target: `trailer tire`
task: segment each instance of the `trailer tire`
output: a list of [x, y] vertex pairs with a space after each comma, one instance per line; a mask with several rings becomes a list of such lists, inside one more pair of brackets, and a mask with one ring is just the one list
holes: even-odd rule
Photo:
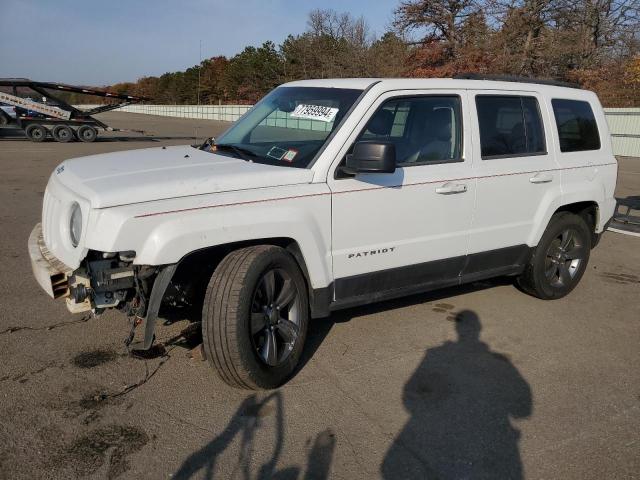
[[93, 127], [86, 125], [82, 125], [84, 126], [79, 127], [76, 133], [79, 140], [83, 142], [89, 143], [95, 141], [98, 134], [97, 130]]
[[48, 129], [42, 125], [38, 124], [31, 124], [26, 127], [25, 132], [26, 136], [30, 140], [34, 142], [42, 142], [47, 138]]
[[54, 127], [52, 131], [52, 135], [54, 139], [58, 142], [63, 143], [67, 143], [72, 141], [75, 139], [75, 135], [73, 131], [69, 126], [63, 125], [59, 125]]
[[12, 120], [4, 111], [0, 110], [0, 124], [1, 126], [5, 126], [12, 122], [10, 121]]

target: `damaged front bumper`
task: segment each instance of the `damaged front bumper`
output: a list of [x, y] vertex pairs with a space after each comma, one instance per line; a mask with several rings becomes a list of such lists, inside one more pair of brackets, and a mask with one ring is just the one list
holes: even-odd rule
[[28, 247], [33, 273], [38, 283], [45, 292], [52, 298], [59, 298], [68, 297], [69, 291], [68, 277], [72, 274], [72, 269], [67, 266], [55, 257], [48, 249], [43, 238], [41, 223], [38, 223], [31, 232], [28, 242]]
[[90, 251], [89, 255], [82, 262], [81, 266], [75, 270], [67, 266], [50, 252], [44, 241], [41, 224], [37, 224], [31, 232], [28, 242], [28, 247], [33, 273], [38, 283], [45, 292], [54, 299], [65, 298], [68, 310], [73, 313], [88, 311], [99, 313], [108, 308], [116, 308], [124, 310], [128, 316], [145, 320], [145, 331], [143, 349], [149, 349], [153, 343], [155, 324], [164, 295], [178, 264], [155, 266], [134, 266], [132, 262], [135, 256], [133, 251], [111, 253]]
[[28, 242], [28, 247], [33, 273], [38, 283], [45, 292], [54, 299], [65, 298], [68, 310], [73, 313], [78, 313], [91, 310], [97, 313], [106, 308], [117, 307], [129, 297], [128, 293], [133, 290], [135, 272], [130, 262], [121, 261], [118, 254], [101, 254], [96, 251], [93, 255], [97, 257], [91, 260], [85, 259], [80, 267], [74, 270], [63, 263], [49, 250], [43, 237], [41, 224], [37, 224], [31, 232]]

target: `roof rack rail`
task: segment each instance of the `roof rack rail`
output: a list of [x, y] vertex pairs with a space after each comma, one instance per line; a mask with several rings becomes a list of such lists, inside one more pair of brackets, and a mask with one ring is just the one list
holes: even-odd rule
[[541, 79], [529, 77], [510, 75], [487, 74], [477, 73], [461, 73], [455, 75], [453, 79], [482, 80], [504, 81], [511, 82], [515, 82], [539, 84], [581, 89], [582, 88], [579, 84], [551, 79]]

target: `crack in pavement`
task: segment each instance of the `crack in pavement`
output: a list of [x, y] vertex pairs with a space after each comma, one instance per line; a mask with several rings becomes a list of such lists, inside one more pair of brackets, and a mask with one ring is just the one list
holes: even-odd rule
[[12, 381], [17, 381], [21, 383], [25, 383], [29, 377], [36, 375], [40, 373], [51, 368], [64, 368], [64, 365], [58, 365], [54, 363], [50, 363], [40, 368], [33, 370], [14, 375], [7, 375], [0, 378], [0, 383], [11, 380]]
[[94, 316], [90, 315], [86, 315], [80, 319], [65, 321], [50, 325], [42, 327], [18, 326], [13, 326], [9, 327], [4, 330], [0, 331], [0, 335], [12, 333], [25, 330], [30, 331], [49, 331], [54, 329], [68, 326], [81, 323], [85, 323], [89, 321]]

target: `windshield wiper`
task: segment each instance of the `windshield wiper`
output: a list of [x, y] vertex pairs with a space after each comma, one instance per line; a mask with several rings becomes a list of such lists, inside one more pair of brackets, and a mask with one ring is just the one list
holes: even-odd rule
[[218, 149], [228, 149], [232, 151], [241, 158], [246, 161], [251, 161], [251, 157], [259, 157], [256, 153], [246, 148], [240, 147], [230, 144], [215, 144], [214, 146]]

